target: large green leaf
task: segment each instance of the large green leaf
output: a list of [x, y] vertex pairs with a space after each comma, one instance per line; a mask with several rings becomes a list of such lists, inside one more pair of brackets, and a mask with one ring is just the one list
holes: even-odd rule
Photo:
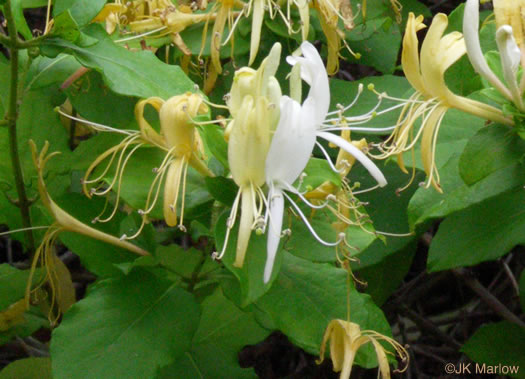
[[[473, 205], [492, 197], [497, 196], [517, 187], [522, 186], [525, 180], [525, 171], [522, 164], [518, 162], [514, 164], [498, 170], [490, 174], [486, 177], [470, 186], [464, 183], [459, 174], [458, 163], [461, 161], [458, 154], [451, 157], [451, 158], [440, 171], [441, 186], [443, 190], [442, 195], [436, 191], [419, 188], [410, 201], [408, 209], [409, 220], [411, 229], [413, 229], [419, 224], [423, 224], [428, 220], [444, 217], [454, 212], [459, 211]], [[477, 169], [478, 164], [472, 164], [472, 169]]]
[[48, 39], [45, 43], [54, 53], [64, 51], [73, 54], [83, 66], [94, 69], [102, 73], [105, 83], [115, 92], [119, 94], [144, 98], [156, 96], [166, 99], [175, 95], [194, 90], [194, 85], [179, 67], [166, 64], [161, 61], [150, 51], [143, 51], [133, 52], [115, 44], [112, 40], [107, 37], [99, 25], [92, 25], [87, 29], [87, 33], [101, 40], [96, 43], [86, 47], [81, 47], [63, 39], [53, 38]]
[[99, 12], [105, 4], [107, 0], [92, 0], [88, 1], [80, 0], [55, 0], [53, 6], [53, 16], [56, 17], [62, 13], [69, 10], [72, 16], [76, 22], [79, 26], [83, 26], [89, 24], [92, 20]]
[[[325, 329], [330, 321], [334, 319], [347, 319], [347, 291], [350, 291], [350, 321], [357, 323], [363, 329], [370, 329], [386, 335], [390, 335], [389, 326], [381, 310], [376, 306], [368, 295], [358, 293], [353, 286], [348, 287], [348, 275], [346, 271], [329, 264], [316, 264], [289, 254], [285, 252], [280, 274], [270, 290], [256, 302], [256, 307], [272, 319], [274, 324], [296, 344], [312, 354], [318, 354]], [[377, 364], [373, 350], [370, 346], [365, 346], [357, 355], [356, 362], [366, 367], [373, 367]]]
[[50, 358], [38, 358], [32, 357], [30, 358], [21, 359], [13, 362], [0, 371], [0, 379], [51, 379], [51, 362]]
[[95, 378], [107, 377], [116, 378], [146, 378], [153, 377], [158, 368], [169, 364], [191, 347], [191, 341], [199, 323], [200, 309], [193, 296], [168, 281], [164, 281], [144, 271], [135, 270], [129, 275], [118, 279], [101, 282], [91, 290], [87, 297], [75, 304], [66, 314], [60, 326], [53, 331], [51, 346], [53, 373], [54, 379]]
[[499, 258], [516, 245], [525, 243], [525, 214], [521, 206], [525, 200], [524, 189], [520, 187], [512, 191], [492, 198], [449, 216], [440, 225], [437, 233], [434, 237], [429, 250], [428, 267], [429, 271], [438, 271], [457, 267], [474, 265], [481, 262]]
[[108, 89], [101, 76], [98, 72], [92, 71], [85, 74], [81, 79], [76, 81], [74, 86], [69, 87], [67, 91], [68, 96], [76, 112], [81, 116], [87, 120], [116, 128], [129, 128], [129, 125], [135, 121], [134, 112], [134, 107], [137, 102], [136, 98], [119, 95]]
[[256, 378], [253, 369], [243, 369], [239, 367], [238, 358], [238, 353], [244, 346], [257, 343], [264, 339], [270, 333], [259, 326], [252, 314], [244, 312], [239, 309], [223, 295], [220, 289], [202, 301], [202, 314], [199, 326], [194, 336], [191, 349], [171, 365], [161, 369], [159, 378], [177, 378], [182, 379], [205, 378]]
[[520, 162], [525, 155], [525, 141], [518, 136], [513, 129], [507, 126], [493, 124], [478, 131], [468, 142], [461, 156], [459, 163], [459, 173], [467, 185], [472, 185], [488, 176], [498, 170], [515, 165]]
[[461, 350], [477, 363], [473, 369], [478, 373], [508, 375], [512, 377], [524, 378], [525, 356], [523, 353], [525, 350], [525, 329], [507, 321], [503, 321], [498, 323], [482, 325], [476, 332], [463, 346]]

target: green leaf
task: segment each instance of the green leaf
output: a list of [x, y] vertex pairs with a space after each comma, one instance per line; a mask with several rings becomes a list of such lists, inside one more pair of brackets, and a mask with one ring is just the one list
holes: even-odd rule
[[201, 136], [206, 146], [216, 159], [222, 164], [224, 168], [229, 168], [228, 159], [228, 146], [224, 138], [224, 134], [221, 128], [217, 125], [207, 125], [202, 127], [198, 128], [200, 136]]
[[74, 55], [83, 66], [94, 69], [102, 73], [105, 83], [115, 92], [119, 94], [144, 98], [156, 96], [166, 99], [185, 92], [194, 90], [193, 84], [179, 67], [165, 64], [161, 61], [150, 51], [143, 51], [133, 52], [115, 44], [111, 39], [103, 36], [104, 32], [99, 25], [91, 25], [85, 32], [100, 39], [98, 43], [85, 47], [81, 47], [63, 39], [51, 38], [45, 41], [44, 46], [68, 52]]
[[[237, 238], [239, 227], [238, 219], [233, 228], [231, 229], [224, 256], [221, 261], [229, 271], [233, 273], [238, 282], [237, 284], [233, 278], [226, 278], [221, 284], [226, 294], [230, 299], [234, 299], [239, 306], [244, 307], [252, 303], [266, 292], [271, 286], [271, 284], [278, 274], [283, 253], [282, 244], [278, 251], [274, 265], [272, 275], [269, 282], [264, 285], [263, 276], [267, 253], [266, 241], [267, 235], [258, 235], [254, 232], [252, 232], [246, 253], [243, 268], [238, 268], [233, 265], [236, 254]], [[215, 231], [216, 249], [220, 252], [224, 245], [226, 233], [226, 224], [228, 216], [228, 212], [224, 212], [219, 218], [216, 224]], [[238, 284], [240, 287], [240, 291], [238, 291]]]
[[105, 4], [107, 0], [92, 0], [88, 1], [82, 0], [55, 0], [53, 6], [53, 15], [55, 19], [64, 12], [70, 12], [72, 17], [80, 27], [90, 23], [100, 11]]
[[[0, 311], [4, 310], [11, 305], [23, 298], [25, 293], [27, 282], [29, 278], [29, 270], [20, 270], [13, 267], [8, 264], [0, 264], [0, 287], [2, 290], [0, 297]], [[33, 279], [33, 283], [37, 283], [40, 279], [38, 273]]]
[[525, 155], [525, 141], [520, 138], [512, 128], [502, 125], [494, 124], [479, 130], [468, 142], [461, 156], [459, 163], [459, 173], [467, 185], [472, 185], [488, 176], [498, 170], [514, 165], [522, 160]]
[[51, 358], [26, 358], [12, 362], [1, 371], [0, 372], [0, 379], [52, 379], [51, 370]]
[[[279, 330], [288, 336], [292, 342], [312, 354], [319, 354], [320, 346], [325, 329], [330, 321], [334, 319], [347, 319], [347, 290], [350, 290], [350, 321], [359, 324], [362, 330], [373, 330], [386, 335], [390, 335], [389, 326], [382, 312], [373, 302], [368, 295], [358, 293], [355, 288], [347, 286], [347, 272], [328, 264], [316, 264], [296, 257], [285, 252], [280, 274], [271, 289], [255, 303], [257, 308], [270, 317]], [[377, 363], [372, 346], [365, 346], [357, 353], [356, 362], [365, 367], [375, 367]]]
[[[408, 203], [414, 192], [420, 187], [413, 183], [409, 188], [397, 194], [397, 189], [406, 186], [409, 176], [399, 175], [399, 167], [391, 161], [383, 166], [379, 166], [388, 181], [388, 185], [359, 195], [359, 200], [368, 203], [366, 209], [373, 222], [376, 231], [394, 234], [393, 236], [385, 236], [384, 240], [376, 239], [367, 249], [360, 253], [358, 262], [352, 265], [352, 269], [359, 270], [380, 263], [388, 256], [402, 250], [414, 239], [415, 235], [406, 235], [409, 231], [408, 221], [406, 211]], [[350, 178], [361, 183], [361, 188], [370, 188], [377, 184], [363, 167], [355, 165], [350, 173]], [[423, 177], [419, 172], [414, 179], [415, 184]], [[403, 236], [394, 236], [400, 233]]]
[[72, 16], [70, 11], [66, 10], [54, 18], [54, 22], [52, 32], [53, 35], [74, 43], [78, 40], [81, 34], [79, 30], [78, 25], [75, 20]]
[[440, 225], [437, 233], [434, 237], [430, 246], [428, 261], [428, 270], [437, 271], [457, 267], [474, 265], [484, 261], [496, 259], [504, 255], [516, 245], [525, 243], [525, 237], [523, 233], [525, 226], [525, 214], [520, 206], [525, 200], [524, 189], [520, 187], [512, 191], [492, 198], [449, 216]]
[[199, 326], [194, 336], [191, 349], [178, 360], [172, 364], [160, 370], [159, 378], [178, 378], [182, 379], [205, 378], [255, 378], [254, 369], [243, 369], [239, 367], [238, 358], [238, 353], [244, 346], [257, 343], [264, 339], [270, 333], [259, 326], [252, 314], [240, 310], [232, 302], [225, 298], [221, 291], [217, 290], [205, 299], [201, 305], [203, 310]]
[[[462, 210], [472, 205], [477, 204], [492, 197], [497, 196], [515, 188], [522, 186], [525, 181], [525, 171], [522, 164], [518, 163], [499, 169], [471, 186], [469, 186], [460, 178], [458, 164], [461, 162], [458, 154], [451, 157], [451, 158], [440, 171], [441, 186], [443, 190], [442, 194], [435, 191], [422, 188], [418, 189], [410, 201], [408, 209], [409, 220], [411, 230], [415, 229], [417, 225], [422, 224], [429, 220], [444, 217], [454, 212]], [[471, 167], [475, 170], [479, 170], [476, 164], [473, 163]]]
[[55, 379], [95, 378], [108, 377], [118, 378], [131, 377], [152, 378], [159, 367], [167, 365], [190, 348], [192, 338], [199, 324], [200, 310], [193, 296], [168, 281], [163, 281], [143, 271], [134, 271], [129, 275], [118, 279], [101, 282], [91, 290], [88, 296], [74, 305], [65, 315], [60, 326], [53, 331], [51, 346], [53, 373]]
[[[394, 72], [401, 43], [401, 34], [398, 24], [392, 24], [389, 28], [384, 24], [373, 32], [370, 38], [360, 41], [348, 41], [353, 51], [362, 55], [359, 60], [350, 57], [349, 61], [370, 66], [386, 74], [390, 74]], [[349, 56], [349, 53], [342, 49], [343, 56]]]
[[366, 293], [369, 294], [377, 305], [382, 305], [388, 298], [399, 286], [409, 271], [412, 264], [412, 260], [416, 252], [417, 244], [417, 240], [415, 239], [404, 247], [387, 256], [379, 263], [358, 270], [358, 278], [366, 283]]
[[[463, 346], [461, 350], [477, 363], [475, 367], [477, 373], [498, 374], [504, 374], [513, 377], [524, 378], [523, 367], [525, 367], [525, 357], [523, 353], [525, 350], [525, 329], [519, 326], [506, 321], [481, 326], [469, 340]], [[492, 369], [498, 370], [503, 370], [506, 367], [505, 371], [489, 371]]]
[[61, 84], [79, 68], [81, 67], [74, 57], [65, 54], [61, 54], [55, 58], [49, 58], [42, 56], [37, 57], [33, 62], [27, 74], [25, 86], [25, 91], [38, 89]]
[[237, 193], [239, 189], [232, 179], [228, 179], [224, 177], [219, 176], [217, 177], [211, 177], [205, 178], [206, 187], [210, 193], [215, 199], [228, 206], [232, 206], [235, 200]]
[[104, 82], [101, 74], [95, 71], [90, 71], [77, 80], [74, 85], [67, 88], [67, 94], [76, 112], [82, 117], [90, 121], [117, 128], [129, 128], [131, 123], [135, 123], [134, 110], [138, 98], [123, 96], [115, 93], [109, 89]]

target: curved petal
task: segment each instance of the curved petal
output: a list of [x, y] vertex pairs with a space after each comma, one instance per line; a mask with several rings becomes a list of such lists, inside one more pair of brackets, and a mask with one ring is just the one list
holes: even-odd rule
[[318, 136], [319, 136], [336, 145], [353, 155], [356, 159], [360, 161], [378, 183], [380, 187], [384, 187], [387, 183], [386, 179], [382, 173], [376, 165], [360, 150], [355, 146], [344, 139], [334, 134], [326, 132], [318, 132]]
[[443, 37], [443, 34], [448, 25], [448, 19], [445, 14], [439, 13], [434, 18], [422, 45], [421, 54], [421, 72], [427, 93], [442, 100], [446, 100], [451, 102], [453, 93], [447, 88], [444, 77], [444, 73], [449, 66], [465, 53], [465, 48], [463, 40], [458, 33], [454, 33], [449, 36]]
[[268, 203], [270, 215], [268, 231], [267, 250], [267, 258], [264, 273], [264, 283], [268, 283], [270, 279], [273, 269], [273, 267], [279, 244], [282, 227], [282, 222], [284, 210], [284, 198], [281, 189], [277, 187], [272, 187], [269, 194], [269, 199]]
[[300, 62], [301, 72], [301, 78], [310, 85], [310, 90], [308, 96], [314, 99], [316, 103], [317, 113], [316, 121], [319, 126], [323, 122], [329, 109], [330, 103], [330, 93], [328, 77], [324, 64], [316, 48], [310, 43], [310, 42], [306, 41], [301, 44], [302, 57], [287, 56], [287, 61], [289, 64], [294, 65]]
[[403, 39], [402, 62], [403, 70], [407, 79], [414, 88], [419, 92], [424, 93], [425, 89], [420, 71], [419, 52], [419, 42], [417, 36], [418, 31], [426, 27], [423, 23], [423, 16], [415, 17], [414, 13], [410, 12], [407, 22], [405, 34]]
[[507, 84], [512, 95], [514, 102], [519, 109], [523, 110], [523, 103], [517, 79], [517, 74], [521, 58], [521, 52], [513, 36], [513, 31], [512, 27], [508, 25], [504, 25], [497, 30], [496, 39], [500, 54], [504, 77]]
[[479, 0], [466, 0], [463, 23], [463, 32], [466, 45], [466, 50], [470, 61], [476, 72], [477, 72], [482, 76], [502, 94], [510, 100], [513, 100], [510, 92], [489, 67], [485, 59], [480, 45], [479, 34]]

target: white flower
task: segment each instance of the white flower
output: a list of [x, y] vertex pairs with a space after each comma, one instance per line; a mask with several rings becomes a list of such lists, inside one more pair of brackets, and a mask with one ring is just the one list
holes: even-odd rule
[[[317, 235], [300, 209], [284, 191], [289, 191], [297, 195], [308, 205], [315, 208], [322, 207], [310, 203], [292, 186], [295, 181], [304, 170], [316, 143], [316, 138], [320, 137], [338, 146], [351, 154], [365, 166], [381, 187], [386, 185], [386, 179], [374, 163], [360, 150], [349, 142], [338, 136], [323, 130], [330, 104], [330, 92], [327, 73], [322, 60], [314, 46], [308, 42], [303, 42], [301, 46], [302, 57], [288, 56], [287, 61], [292, 65], [300, 64], [301, 78], [310, 85], [310, 90], [307, 98], [302, 105], [287, 96], [283, 96], [280, 103], [280, 119], [270, 145], [265, 165], [266, 177], [266, 182], [269, 188], [267, 211], [269, 218], [267, 253], [267, 260], [264, 275], [265, 283], [269, 281], [280, 239], [284, 209], [284, 197], [288, 199], [314, 236], [322, 244], [335, 246], [341, 242], [342, 236], [335, 243], [325, 242]], [[330, 164], [335, 168], [329, 159]]]

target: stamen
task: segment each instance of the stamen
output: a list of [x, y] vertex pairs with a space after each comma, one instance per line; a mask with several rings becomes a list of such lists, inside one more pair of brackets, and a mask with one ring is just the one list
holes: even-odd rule
[[288, 199], [307, 227], [310, 232], [318, 242], [326, 246], [337, 246], [344, 238], [340, 233], [338, 240], [334, 242], [327, 242], [322, 239], [315, 231], [313, 227], [311, 225], [307, 218], [297, 204], [292, 200], [290, 196], [285, 193], [287, 192], [283, 192], [283, 195]]
[[57, 106], [55, 109], [56, 112], [65, 117], [80, 123], [82, 123], [90, 126], [94, 129], [98, 131], [109, 132], [113, 132], [121, 134], [124, 134], [129, 136], [137, 133], [138, 132], [133, 130], [119, 129], [115, 128], [87, 120], [72, 116], [64, 112]]
[[116, 43], [120, 43], [129, 41], [142, 38], [143, 37], [154, 34], [160, 31], [167, 29], [167, 26], [162, 26], [162, 27], [137, 35], [130, 37], [125, 38], [113, 41]]

